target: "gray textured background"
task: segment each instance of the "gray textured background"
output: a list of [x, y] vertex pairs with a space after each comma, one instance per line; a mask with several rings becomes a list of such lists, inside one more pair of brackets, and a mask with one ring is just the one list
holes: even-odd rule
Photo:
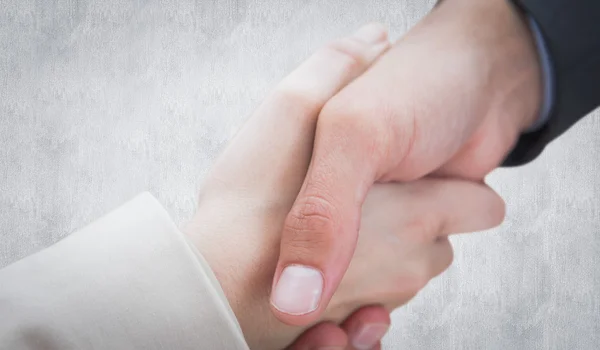
[[[157, 196], [179, 223], [193, 211], [197, 185], [217, 154], [270, 87], [319, 46], [358, 27], [361, 23], [377, 20], [388, 25], [394, 38], [403, 33], [429, 10], [434, 0], [322, 1], [254, 1], [250, 0], [198, 1], [118, 0], [100, 1], [68, 0], [0, 0], [0, 243], [0, 267], [51, 244], [147, 189]], [[498, 170], [490, 178], [491, 184], [507, 199], [508, 217], [503, 227], [484, 234], [455, 238], [456, 258], [453, 268], [431, 283], [414, 301], [394, 314], [394, 326], [385, 342], [392, 349], [600, 349], [600, 166], [600, 120], [597, 115], [588, 117], [555, 143], [534, 163], [518, 170]]]

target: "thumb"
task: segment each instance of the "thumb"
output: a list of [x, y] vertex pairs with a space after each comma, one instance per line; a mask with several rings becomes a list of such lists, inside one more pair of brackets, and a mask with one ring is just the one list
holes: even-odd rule
[[[322, 123], [323, 119], [318, 120], [315, 138], [314, 151], [307, 174], [298, 196], [284, 224], [279, 261], [276, 269], [271, 296], [271, 303], [274, 314], [284, 323], [295, 325], [306, 325], [317, 320], [324, 310], [343, 276], [352, 257], [356, 244], [359, 226], [360, 208], [368, 189], [375, 180], [375, 163], [373, 155], [374, 145], [369, 145], [370, 140], [374, 139], [367, 129], [353, 121], [347, 121], [337, 117], [335, 122]], [[322, 110], [320, 118], [324, 115]]]

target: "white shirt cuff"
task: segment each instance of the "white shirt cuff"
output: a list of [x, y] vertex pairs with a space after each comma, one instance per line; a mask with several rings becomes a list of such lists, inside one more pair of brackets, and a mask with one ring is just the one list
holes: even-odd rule
[[239, 325], [217, 281], [207, 263], [175, 225], [165, 210], [152, 195], [144, 193], [88, 226], [62, 240], [54, 245], [0, 270], [0, 348], [13, 350], [52, 349], [174, 349], [180, 350], [213, 349], [248, 350]]

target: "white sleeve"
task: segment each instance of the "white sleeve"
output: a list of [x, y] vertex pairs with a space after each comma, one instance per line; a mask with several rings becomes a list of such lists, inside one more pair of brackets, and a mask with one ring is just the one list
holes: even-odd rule
[[54, 245], [0, 270], [0, 349], [20, 350], [29, 349], [59, 350], [82, 349], [164, 349], [183, 350], [188, 349], [227, 350], [248, 349], [241, 330], [218, 282], [206, 262], [174, 224], [167, 213], [152, 195], [144, 193], [111, 213]]

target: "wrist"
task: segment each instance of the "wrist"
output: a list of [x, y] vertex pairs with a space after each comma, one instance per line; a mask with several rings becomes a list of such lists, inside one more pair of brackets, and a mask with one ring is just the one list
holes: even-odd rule
[[[219, 283], [232, 310], [237, 319], [246, 341], [251, 349], [272, 350], [281, 349], [288, 345], [301, 333], [304, 328], [294, 327], [283, 324], [274, 316], [270, 309], [269, 296], [279, 250], [279, 241], [271, 238], [268, 232], [253, 231], [253, 227], [259, 228], [264, 225], [248, 225], [247, 220], [243, 220], [245, 225], [239, 224], [223, 213], [230, 213], [223, 209], [233, 207], [228, 199], [223, 200], [207, 200], [205, 205], [201, 205], [193, 219], [183, 230], [197, 249], [207, 262]], [[245, 203], [245, 207], [251, 209], [241, 217], [259, 217], [251, 210], [256, 206], [250, 203]], [[235, 242], [231, 242], [232, 232], [238, 233]]]
[[485, 1], [463, 0], [445, 0], [440, 2], [438, 8], [433, 12], [444, 12], [439, 14], [459, 24], [461, 28], [457, 34], [463, 37], [465, 49], [472, 52], [475, 74], [487, 79], [486, 89], [489, 96], [489, 118], [499, 118], [498, 125], [502, 125], [506, 133], [516, 137], [534, 124], [539, 115], [543, 93], [542, 71], [535, 41], [526, 17], [510, 0], [489, 0]]
[[500, 54], [504, 59], [497, 70], [504, 78], [504, 88], [499, 96], [499, 106], [509, 120], [513, 122], [514, 128], [519, 134], [527, 130], [536, 123], [541, 111], [543, 96], [543, 74], [538, 51], [533, 32], [525, 13], [510, 0], [497, 0], [498, 10], [506, 14], [504, 25], [509, 29], [501, 42], [500, 47], [504, 49]]
[[528, 21], [524, 13], [509, 0], [491, 0], [488, 8], [484, 9], [488, 15], [480, 14], [483, 20], [490, 18], [490, 13], [494, 13], [497, 20], [492, 22], [492, 26], [498, 32], [494, 40], [489, 43], [494, 46], [487, 49], [489, 53], [488, 59], [492, 62], [492, 84], [494, 88], [494, 98], [490, 112], [497, 115], [516, 138], [531, 127], [536, 121], [539, 116], [542, 103], [543, 91], [542, 70], [535, 40]]

